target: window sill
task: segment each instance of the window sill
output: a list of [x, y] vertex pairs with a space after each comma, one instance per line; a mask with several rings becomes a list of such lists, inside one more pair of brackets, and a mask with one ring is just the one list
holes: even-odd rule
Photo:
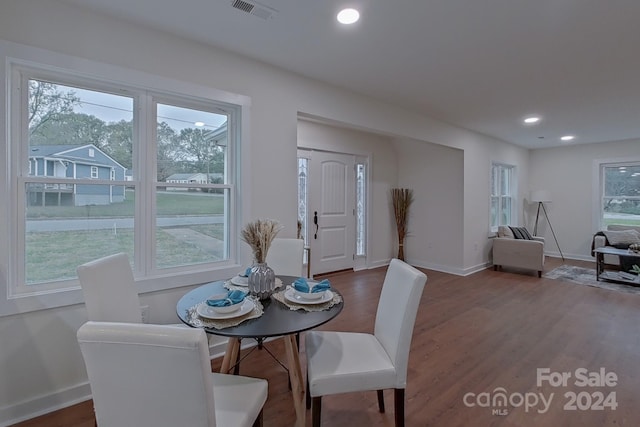
[[[85, 303], [79, 284], [68, 288], [51, 291], [34, 292], [29, 294], [10, 296], [0, 302], [0, 317], [15, 315], [70, 306]], [[227, 279], [237, 273], [241, 266], [234, 264], [214, 270], [205, 270], [194, 272], [151, 277], [136, 281], [139, 295], [154, 292], [160, 292], [214, 281]]]

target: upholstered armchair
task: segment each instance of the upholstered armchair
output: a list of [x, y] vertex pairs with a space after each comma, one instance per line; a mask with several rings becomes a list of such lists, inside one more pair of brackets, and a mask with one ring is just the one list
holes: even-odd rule
[[545, 258], [544, 251], [544, 238], [536, 236], [528, 236], [531, 238], [515, 238], [509, 227], [500, 227], [497, 237], [493, 239], [493, 258], [494, 270], [498, 270], [499, 267], [507, 267], [531, 270], [538, 271], [538, 277], [542, 276]]

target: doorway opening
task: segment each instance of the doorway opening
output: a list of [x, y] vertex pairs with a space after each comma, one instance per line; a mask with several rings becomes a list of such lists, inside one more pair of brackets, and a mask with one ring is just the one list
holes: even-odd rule
[[350, 154], [310, 150], [298, 150], [298, 223], [299, 237], [303, 238], [310, 251], [305, 254], [305, 262], [310, 262], [311, 276], [336, 271], [355, 268], [366, 263], [367, 233], [367, 224], [368, 158]]

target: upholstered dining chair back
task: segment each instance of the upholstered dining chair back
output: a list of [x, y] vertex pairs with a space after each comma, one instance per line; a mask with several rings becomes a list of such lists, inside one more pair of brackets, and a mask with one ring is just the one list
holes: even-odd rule
[[206, 333], [200, 328], [176, 328], [170, 325], [155, 325], [135, 323], [100, 322], [88, 321], [78, 329], [77, 338], [84, 359], [91, 388], [96, 418], [98, 426], [124, 426], [147, 427], [171, 426], [208, 427], [248, 427], [262, 421], [262, 409], [267, 397], [267, 384], [265, 380], [240, 376], [213, 374], [211, 370]]
[[77, 267], [77, 272], [84, 297], [89, 320], [100, 321], [142, 323], [142, 315], [137, 291], [135, 285], [133, 274], [128, 257], [125, 253], [118, 253], [89, 262]]
[[84, 359], [91, 387], [98, 426], [214, 426], [215, 422], [215, 409], [207, 340], [202, 329], [183, 329], [160, 325], [101, 322], [90, 322], [84, 324], [76, 333]]
[[395, 388], [402, 388], [406, 387], [406, 381], [409, 353], [415, 321], [426, 280], [426, 275], [413, 267], [397, 259], [393, 259], [390, 264], [384, 280], [378, 304], [374, 330], [374, 334], [391, 359], [396, 371], [396, 381]]
[[306, 333], [305, 343], [307, 362], [307, 408], [312, 408], [312, 427], [321, 427], [322, 396], [361, 391], [376, 390], [378, 395], [378, 404], [380, 412], [385, 412], [384, 389], [394, 389], [395, 427], [404, 427], [404, 405], [409, 353], [416, 317], [427, 276], [422, 272], [398, 259], [392, 259], [385, 275], [378, 303], [373, 333], [330, 331], [310, 331]]
[[300, 277], [303, 273], [303, 261], [304, 241], [301, 239], [287, 238], [277, 238], [273, 240], [267, 254], [266, 264], [273, 269], [276, 275], [280, 275]]

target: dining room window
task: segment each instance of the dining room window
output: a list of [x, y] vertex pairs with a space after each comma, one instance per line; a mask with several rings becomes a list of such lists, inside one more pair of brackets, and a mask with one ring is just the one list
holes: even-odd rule
[[[238, 224], [234, 221], [239, 164], [236, 157], [242, 106], [200, 96], [191, 89], [183, 95], [169, 87], [166, 91], [119, 83], [15, 62], [6, 76], [11, 90], [10, 107], [11, 160], [7, 162], [10, 180], [3, 193], [11, 196], [10, 205], [16, 208], [7, 219], [12, 233], [7, 243], [16, 249], [8, 262], [9, 298], [77, 289], [76, 267], [88, 261], [118, 252], [128, 253], [136, 278], [181, 277], [228, 265], [233, 261]], [[171, 288], [172, 280], [147, 280], [162, 289]]]

